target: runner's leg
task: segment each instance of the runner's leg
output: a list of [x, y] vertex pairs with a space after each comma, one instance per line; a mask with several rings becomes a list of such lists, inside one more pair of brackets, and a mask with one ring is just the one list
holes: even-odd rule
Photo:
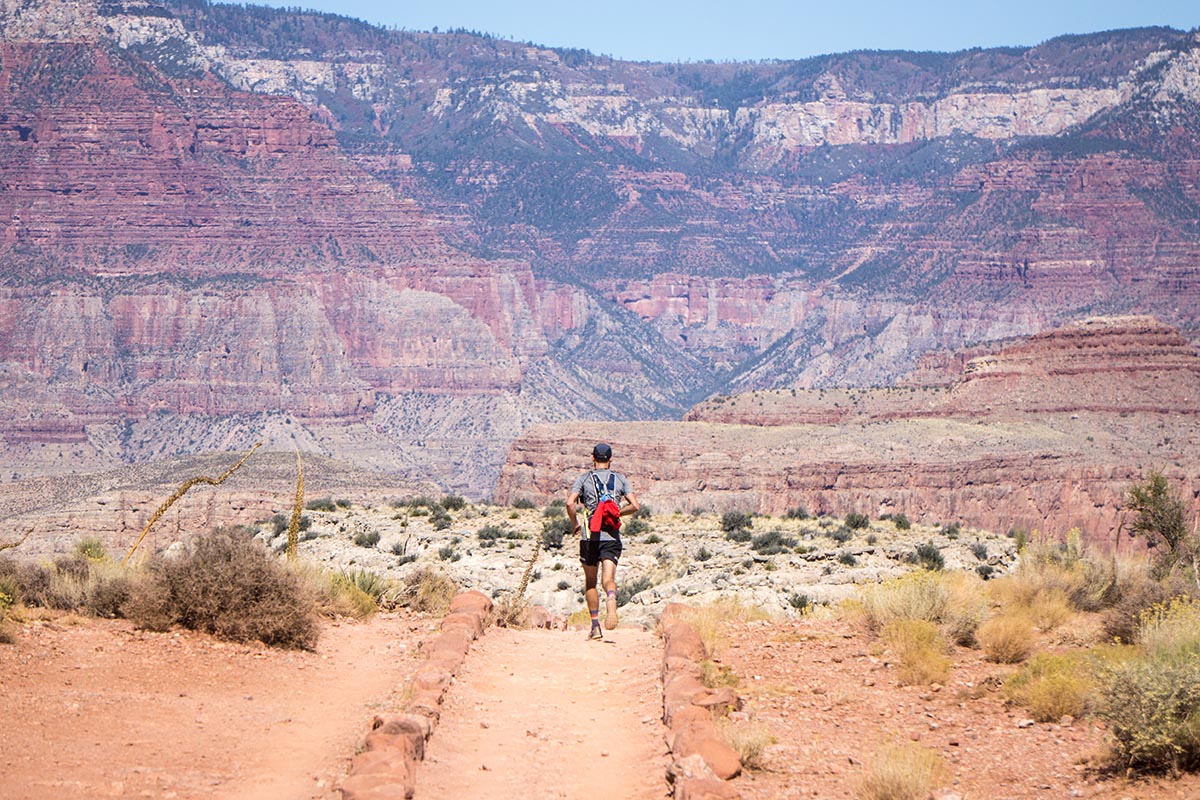
[[617, 627], [618, 623], [615, 574], [617, 565], [615, 561], [606, 559], [601, 562], [602, 585], [606, 593], [606, 602], [607, 612], [605, 622], [605, 627], [611, 630]]
[[585, 565], [583, 567], [585, 579], [585, 599], [591, 618], [592, 633], [599, 631], [598, 615], [599, 611], [599, 601], [597, 587], [597, 577], [600, 565]]

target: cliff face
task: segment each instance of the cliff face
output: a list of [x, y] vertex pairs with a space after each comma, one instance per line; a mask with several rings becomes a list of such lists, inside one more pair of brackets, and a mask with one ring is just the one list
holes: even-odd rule
[[[1031, 48], [940, 54], [862, 53], [759, 66], [635, 64], [470, 35], [391, 32], [332, 15], [172, 0], [0, 0], [0, 387], [8, 398], [0, 418], [0, 453], [13, 474], [58, 473], [247, 444], [263, 436], [283, 449], [298, 440], [328, 455], [392, 471], [412, 468], [454, 490], [488, 494], [509, 442], [530, 424], [578, 419], [672, 418], [710, 394], [770, 388], [888, 384], [911, 371], [922, 354], [1030, 334], [1090, 314], [1154, 313], [1194, 342], [1200, 335], [1200, 145], [1195, 134], [1200, 88], [1200, 45], [1192, 35], [1161, 28], [1064, 38]], [[814, 420], [844, 415], [818, 408]]]
[[[656, 508], [750, 510], [776, 514], [797, 506], [834, 515], [900, 513], [926, 521], [959, 521], [986, 529], [1035, 528], [1057, 534], [1076, 526], [1097, 542], [1112, 542], [1125, 492], [1150, 470], [1162, 469], [1183, 488], [1197, 486], [1200, 439], [1194, 423], [1200, 413], [1200, 355], [1174, 329], [1147, 318], [1094, 319], [1036, 336], [970, 361], [961, 381], [949, 390], [908, 389], [762, 392], [710, 400], [692, 410], [684, 423], [537, 427], [514, 443], [496, 490], [500, 499], [553, 497], [583, 465], [592, 440], [613, 442], [618, 467], [631, 473], [638, 496]], [[1200, 494], [1188, 498], [1200, 506]]]

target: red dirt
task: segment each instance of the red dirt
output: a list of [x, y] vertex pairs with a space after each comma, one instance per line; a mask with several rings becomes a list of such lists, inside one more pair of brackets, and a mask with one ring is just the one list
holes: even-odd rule
[[376, 712], [387, 709], [417, 662], [415, 641], [427, 624], [405, 614], [379, 616], [369, 622], [327, 624], [315, 652], [280, 651], [257, 645], [228, 644], [189, 631], [161, 634], [135, 630], [127, 622], [90, 620], [68, 625], [70, 618], [17, 626], [17, 644], [0, 647], [0, 730], [5, 733], [0, 755], [0, 797], [27, 800], [110, 797], [233, 798], [240, 800], [332, 799], [341, 796], [334, 790]]
[[747, 772], [733, 782], [745, 800], [810, 797], [849, 799], [878, 746], [891, 742], [915, 741], [942, 756], [952, 778], [933, 795], [937, 798], [1043, 800], [1078, 797], [1111, 800], [1158, 800], [1200, 797], [1200, 776], [1130, 781], [1098, 772], [1093, 759], [1104, 750], [1104, 731], [1098, 723], [1087, 719], [1061, 724], [1030, 724], [1023, 708], [1006, 705], [998, 682], [1017, 669], [985, 662], [978, 650], [955, 648], [953, 672], [945, 687], [899, 686], [894, 670], [871, 638], [845, 622], [808, 618], [782, 622], [729, 623], [719, 658], [741, 678], [737, 690], [748, 702], [743, 714], [766, 727], [779, 741], [767, 750], [765, 770]]
[[621, 628], [606, 633], [607, 642], [588, 642], [584, 632], [520, 631], [492, 629], [475, 644], [446, 700], [441, 720], [429, 743], [426, 759], [417, 769], [416, 794], [418, 798], [462, 798], [507, 800], [512, 797], [579, 799], [601, 797], [648, 800], [669, 796], [665, 777], [667, 762], [661, 719], [661, 645], [653, 633]]

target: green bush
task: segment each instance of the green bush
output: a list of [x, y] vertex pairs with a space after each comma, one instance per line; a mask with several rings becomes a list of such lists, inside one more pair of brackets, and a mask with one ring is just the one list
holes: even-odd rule
[[788, 552], [797, 546], [797, 542], [795, 538], [784, 535], [780, 530], [774, 530], [755, 536], [751, 539], [751, 548], [762, 555], [771, 555]]
[[1131, 535], [1144, 535], [1149, 549], [1162, 548], [1158, 557], [1158, 575], [1167, 575], [1176, 565], [1185, 561], [1194, 566], [1197, 560], [1197, 547], [1187, 525], [1185, 503], [1171, 488], [1165, 476], [1159, 472], [1152, 472], [1144, 483], [1131, 486], [1126, 497], [1126, 508], [1137, 514], [1131, 526]]
[[843, 525], [838, 527], [832, 531], [825, 534], [837, 544], [843, 544], [851, 540], [853, 536], [851, 529]]
[[617, 600], [619, 605], [625, 605], [629, 603], [635, 595], [653, 587], [654, 583], [649, 577], [644, 576], [640, 576], [617, 587]]
[[752, 527], [753, 523], [751, 516], [743, 512], [737, 511], [729, 511], [721, 515], [720, 526], [723, 532], [745, 529]]
[[741, 542], [750, 542], [754, 535], [748, 530], [744, 528], [739, 528], [726, 532], [725, 537], [728, 541]]
[[558, 549], [563, 547], [564, 539], [574, 535], [574, 531], [569, 519], [560, 515], [544, 522], [541, 534], [542, 546], [549, 549]]
[[95, 561], [107, 560], [108, 556], [106, 548], [102, 540], [99, 537], [93, 536], [82, 538], [77, 543], [74, 550], [75, 554], [84, 558]]
[[893, 514], [887, 514], [879, 516], [881, 521], [886, 521], [890, 520], [894, 525], [897, 530], [909, 530], [911, 527], [911, 521], [902, 513], [897, 513]]
[[654, 533], [650, 533], [643, 541], [647, 544], [653, 544], [660, 543], [663, 541], [661, 537]]
[[330, 512], [335, 511], [337, 507], [331, 498], [327, 497], [308, 501], [305, 505], [305, 509], [310, 510]]
[[560, 580], [556, 585], [557, 590], [561, 591], [566, 590], [570, 588], [570, 583], [565, 580]]
[[514, 509], [526, 510], [535, 508], [534, 504], [530, 499], [523, 497], [514, 500], [510, 506]]
[[859, 513], [851, 513], [846, 515], [844, 522], [845, 526], [852, 530], [857, 530], [869, 527], [870, 521], [867, 515]]
[[258, 542], [244, 535], [219, 529], [194, 539], [183, 555], [172, 559], [157, 557], [150, 562], [146, 579], [138, 583], [124, 607], [127, 616], [141, 627], [163, 631], [176, 624], [234, 641], [258, 640], [272, 646], [312, 648], [319, 636], [313, 599], [305, 593], [300, 577], [274, 558]]
[[908, 561], [914, 564], [918, 564], [925, 569], [937, 571], [944, 569], [944, 558], [939, 548], [930, 542], [917, 544], [915, 551], [908, 556]]
[[713, 554], [707, 548], [702, 546], [696, 553], [695, 555], [696, 561], [705, 562], [711, 559]]
[[360, 531], [354, 535], [352, 540], [355, 545], [367, 548], [373, 548], [380, 542], [381, 534], [377, 531], [372, 530], [368, 531]]
[[810, 516], [809, 512], [804, 506], [798, 506], [796, 507], [790, 508], [785, 512], [784, 517], [786, 519], [807, 520]]
[[450, 494], [442, 498], [440, 504], [442, 508], [448, 511], [456, 511], [461, 510], [466, 507], [467, 503], [466, 499], [460, 495]]
[[643, 519], [635, 517], [634, 518], [624, 522], [621, 531], [623, 536], [633, 537], [641, 535], [648, 532], [650, 528], [649, 524]]
[[800, 593], [792, 593], [788, 599], [789, 605], [793, 608], [803, 613], [807, 611], [812, 607], [812, 603], [808, 595]]
[[434, 530], [444, 530], [450, 527], [452, 523], [452, 519], [447, 511], [439, 506], [431, 510], [430, 515], [430, 521], [431, 525]]
[[856, 557], [852, 553], [845, 551], [838, 555], [838, 562], [846, 566], [856, 566], [858, 562]]
[[973, 555], [980, 561], [985, 561], [988, 557], [988, 549], [986, 544], [982, 542], [976, 542], [970, 548]]

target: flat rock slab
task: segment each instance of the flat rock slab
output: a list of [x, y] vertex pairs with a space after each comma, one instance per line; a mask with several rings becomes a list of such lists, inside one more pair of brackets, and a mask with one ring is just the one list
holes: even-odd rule
[[655, 800], [670, 795], [665, 776], [668, 763], [661, 720], [661, 688], [658, 675], [662, 657], [660, 640], [649, 632], [621, 628], [606, 633], [606, 642], [587, 641], [585, 632], [493, 629], [476, 642], [447, 697], [440, 722], [428, 745], [426, 759], [417, 769], [416, 798], [470, 797], [475, 800], [521, 797], [572, 800], [601, 797]]

